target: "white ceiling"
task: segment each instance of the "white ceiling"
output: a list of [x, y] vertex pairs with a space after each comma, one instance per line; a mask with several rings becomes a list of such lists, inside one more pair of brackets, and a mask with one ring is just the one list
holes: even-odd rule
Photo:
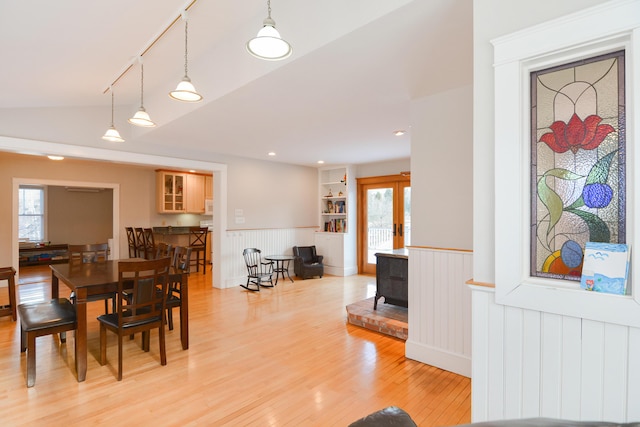
[[[150, 130], [133, 127], [126, 121], [140, 106], [140, 67], [136, 63], [114, 86], [116, 105], [115, 125], [126, 140], [123, 144], [107, 143], [100, 138], [110, 123], [110, 95], [103, 92], [192, 1], [176, 0], [24, 0], [0, 2], [0, 51], [4, 60], [0, 72], [0, 135], [21, 138], [130, 151], [195, 158], [214, 162], [230, 155], [312, 166], [320, 159], [328, 164], [363, 163], [410, 157], [410, 102], [428, 95], [472, 83], [472, 0], [272, 0], [272, 16], [280, 33], [293, 47], [293, 56], [277, 63], [256, 59], [247, 53], [243, 44], [257, 33], [266, 14], [266, 0], [197, 0], [189, 10], [189, 76], [205, 100], [198, 105], [175, 102], [167, 96], [184, 74], [184, 25], [179, 19], [144, 56], [144, 106], [158, 126]], [[400, 138], [391, 133], [402, 128], [409, 132]], [[267, 157], [269, 151], [277, 152], [275, 157]]]

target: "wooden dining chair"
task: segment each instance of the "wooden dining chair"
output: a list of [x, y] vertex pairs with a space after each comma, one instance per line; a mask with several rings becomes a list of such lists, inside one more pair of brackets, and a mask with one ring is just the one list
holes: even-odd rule
[[[109, 250], [108, 243], [103, 243], [99, 244], [88, 244], [80, 245], [72, 244], [68, 245], [69, 265], [70, 272], [86, 263], [93, 263], [106, 262], [108, 258], [108, 254]], [[98, 301], [104, 301], [105, 309], [105, 313], [109, 312], [108, 304], [109, 300], [112, 300], [112, 311], [115, 311], [115, 293], [104, 293], [102, 294], [92, 295], [88, 300], [89, 302]], [[71, 301], [75, 304], [75, 294], [72, 292], [70, 296]]]
[[133, 227], [125, 227], [128, 243], [129, 258], [134, 258], [138, 256], [137, 250], [137, 246], [135, 232]]
[[21, 329], [21, 343], [20, 348], [21, 352], [27, 352], [27, 370], [26, 381], [27, 387], [34, 387], [36, 378], [36, 338], [47, 335], [60, 334], [60, 343], [66, 343], [66, 332], [77, 329], [77, 322], [75, 306], [66, 298], [60, 298], [49, 301], [40, 303], [32, 303], [20, 304], [18, 307]]
[[158, 328], [159, 334], [159, 345], [161, 365], [166, 365], [165, 324], [164, 317], [167, 290], [169, 279], [169, 269], [171, 261], [168, 257], [155, 260], [135, 261], [119, 261], [118, 266], [118, 277], [117, 308], [116, 313], [105, 314], [98, 317], [100, 325], [100, 365], [106, 365], [107, 330], [115, 333], [118, 338], [118, 381], [122, 380], [123, 338], [139, 332], [143, 333], [142, 348], [148, 352], [149, 335], [152, 329]]
[[156, 244], [156, 251], [153, 259], [157, 259], [167, 257], [173, 259], [173, 253], [174, 249], [171, 244], [168, 244], [164, 242], [160, 242]]
[[199, 266], [202, 265], [204, 275], [206, 273], [207, 253], [207, 240], [208, 228], [204, 227], [189, 227], [189, 246], [192, 250], [192, 254], [195, 254], [195, 259], [192, 259], [190, 263], [195, 264], [197, 273], [199, 270]]
[[136, 256], [140, 258], [144, 258], [145, 250], [145, 248], [144, 231], [142, 227], [136, 227], [134, 228], [136, 247]]
[[[166, 304], [167, 314], [167, 318], [169, 330], [173, 330], [173, 315], [172, 317], [173, 308], [178, 307], [180, 308], [180, 312], [182, 313], [182, 280], [181, 273], [189, 273], [190, 260], [192, 249], [187, 247], [177, 246], [175, 249], [172, 264], [172, 276], [168, 286]], [[183, 326], [181, 323], [181, 329]]]
[[153, 259], [156, 254], [156, 246], [155, 242], [154, 235], [152, 228], [143, 228], [143, 235], [144, 257], [146, 259]]

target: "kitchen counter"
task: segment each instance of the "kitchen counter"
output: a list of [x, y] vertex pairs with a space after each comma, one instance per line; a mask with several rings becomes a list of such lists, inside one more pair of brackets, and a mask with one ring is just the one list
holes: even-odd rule
[[159, 235], [167, 236], [178, 235], [188, 235], [190, 231], [191, 226], [175, 226], [177, 227], [171, 226], [173, 227], [153, 227], [153, 233]]

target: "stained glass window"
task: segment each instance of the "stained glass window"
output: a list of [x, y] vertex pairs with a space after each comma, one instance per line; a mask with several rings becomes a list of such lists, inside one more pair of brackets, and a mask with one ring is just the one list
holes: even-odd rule
[[581, 274], [584, 249], [586, 241], [626, 243], [625, 141], [624, 51], [619, 51], [531, 73], [531, 275], [579, 281]]

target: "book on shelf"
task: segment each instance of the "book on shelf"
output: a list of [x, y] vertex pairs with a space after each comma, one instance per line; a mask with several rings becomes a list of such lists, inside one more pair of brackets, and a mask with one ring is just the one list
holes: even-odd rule
[[629, 246], [624, 244], [593, 242], [586, 242], [585, 247], [581, 279], [580, 285], [582, 289], [593, 291], [623, 295], [626, 293], [629, 269], [630, 253]]
[[346, 231], [346, 219], [332, 219], [332, 220], [325, 222], [324, 232], [330, 232], [345, 233]]

